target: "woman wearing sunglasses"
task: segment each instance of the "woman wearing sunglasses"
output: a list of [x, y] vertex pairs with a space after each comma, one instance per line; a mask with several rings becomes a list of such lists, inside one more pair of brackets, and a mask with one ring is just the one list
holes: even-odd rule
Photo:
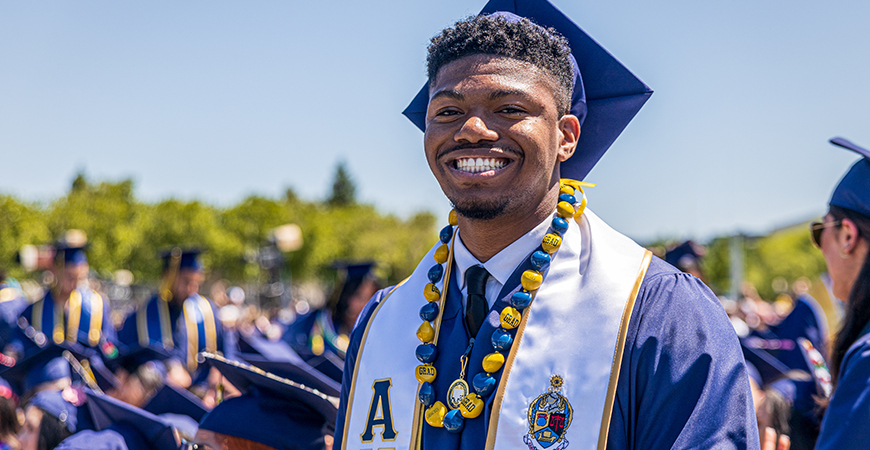
[[866, 448], [870, 439], [870, 259], [867, 254], [870, 249], [870, 151], [857, 146], [841, 138], [835, 138], [830, 142], [858, 153], [864, 157], [854, 164], [835, 189], [829, 204], [829, 210], [822, 222], [813, 223], [811, 228], [813, 240], [823, 253], [832, 282], [833, 295], [845, 302], [845, 315], [842, 327], [835, 337], [830, 366], [835, 388], [824, 416], [816, 449], [837, 449]]

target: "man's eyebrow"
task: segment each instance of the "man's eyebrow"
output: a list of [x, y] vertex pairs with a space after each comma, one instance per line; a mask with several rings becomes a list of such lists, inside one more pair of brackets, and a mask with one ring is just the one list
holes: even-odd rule
[[459, 92], [454, 90], [445, 89], [437, 92], [430, 98], [430, 102], [441, 97], [444, 97], [460, 101], [466, 100], [465, 99], [464, 95]]
[[526, 92], [518, 90], [498, 90], [489, 94], [489, 100], [491, 101], [500, 99], [505, 97], [514, 96], [525, 98], [529, 98], [529, 94]]

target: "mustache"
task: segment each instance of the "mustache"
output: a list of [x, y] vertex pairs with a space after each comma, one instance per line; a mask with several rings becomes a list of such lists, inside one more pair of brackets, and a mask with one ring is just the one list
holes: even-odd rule
[[461, 143], [449, 148], [445, 149], [438, 153], [437, 158], [444, 158], [455, 152], [470, 149], [480, 149], [497, 150], [506, 154], [510, 154], [521, 159], [525, 155], [520, 149], [510, 146], [503, 146], [486, 143]]

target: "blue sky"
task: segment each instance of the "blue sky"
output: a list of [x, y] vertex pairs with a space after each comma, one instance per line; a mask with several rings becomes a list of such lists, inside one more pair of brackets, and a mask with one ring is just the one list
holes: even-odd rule
[[[362, 200], [401, 216], [427, 209], [445, 217], [449, 206], [426, 166], [422, 150], [422, 135], [399, 113], [424, 82], [425, 46], [432, 35], [459, 18], [477, 12], [486, 1], [385, 1], [257, 2], [190, 1], [182, 2], [0, 2], [0, 192], [44, 202], [63, 194], [79, 169], [95, 180], [135, 179], [137, 195], [148, 202], [173, 197], [230, 205], [250, 194], [279, 196], [288, 185], [306, 199], [326, 197], [337, 161], [347, 161]], [[842, 136], [870, 148], [870, 81], [870, 33], [865, 32], [870, 2], [746, 1], [557, 1], [553, 2], [657, 92], [586, 179], [600, 184], [588, 192], [591, 207], [612, 226], [641, 241], [661, 237], [705, 238], [737, 231], [758, 233], [823, 214], [833, 186], [857, 157], [827, 144], [828, 137]]]

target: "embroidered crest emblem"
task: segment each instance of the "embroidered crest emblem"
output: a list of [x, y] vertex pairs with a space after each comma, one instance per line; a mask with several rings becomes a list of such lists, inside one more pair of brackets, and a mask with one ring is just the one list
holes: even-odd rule
[[540, 450], [544, 449], [561, 450], [566, 449], [569, 443], [565, 436], [573, 417], [573, 408], [565, 397], [561, 395], [563, 380], [560, 375], [553, 375], [550, 380], [550, 385], [545, 393], [537, 397], [529, 406], [528, 413], [529, 433], [524, 436], [524, 441], [528, 446], [530, 450]]

